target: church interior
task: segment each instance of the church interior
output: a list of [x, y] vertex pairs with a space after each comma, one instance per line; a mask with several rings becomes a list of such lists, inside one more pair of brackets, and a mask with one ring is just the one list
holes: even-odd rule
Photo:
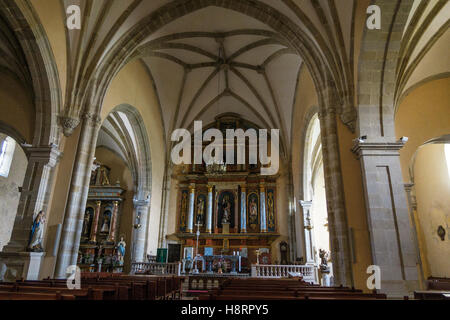
[[[444, 0], [23, 0], [0, 0], [0, 300], [147, 299], [249, 300], [268, 299], [450, 299], [450, 1]], [[211, 159], [196, 158], [209, 152]]]

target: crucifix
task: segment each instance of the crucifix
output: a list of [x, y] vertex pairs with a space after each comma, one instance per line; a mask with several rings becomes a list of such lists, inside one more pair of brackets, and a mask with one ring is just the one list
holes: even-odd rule
[[199, 242], [199, 238], [201, 234], [199, 229], [201, 225], [199, 222], [195, 225], [197, 226], [196, 238], [197, 236], [196, 243], [196, 248], [194, 260], [194, 267], [195, 267], [193, 271], [194, 274], [198, 274], [199, 272], [197, 264], [198, 259], [199, 260], [201, 260], [199, 256], [200, 256], [199, 253], [198, 248]]

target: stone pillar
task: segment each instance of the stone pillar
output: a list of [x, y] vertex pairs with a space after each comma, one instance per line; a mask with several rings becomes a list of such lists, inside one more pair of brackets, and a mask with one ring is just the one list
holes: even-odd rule
[[409, 217], [399, 157], [399, 150], [403, 147], [403, 143], [395, 142], [376, 142], [372, 140], [365, 142], [357, 142], [352, 150], [360, 158], [366, 202], [368, 224], [371, 242], [373, 263], [381, 268], [381, 291], [392, 297], [403, 297], [418, 288], [417, 257], [413, 237], [411, 223]]
[[[12, 274], [16, 274], [17, 277], [29, 280], [37, 280], [40, 270], [41, 263], [44, 253], [34, 253], [26, 252], [28, 245], [32, 224], [37, 213], [42, 210], [46, 211], [54, 169], [60, 157], [60, 152], [56, 146], [50, 146], [48, 147], [30, 147], [25, 150], [28, 156], [29, 160], [17, 213], [10, 241], [0, 254], [0, 263], [6, 265]], [[46, 212], [47, 220], [48, 221], [48, 212]]]
[[261, 214], [260, 221], [260, 226], [261, 232], [266, 233], [267, 231], [267, 226], [266, 207], [266, 193], [265, 186], [266, 185], [262, 184], [260, 186], [260, 216]]
[[304, 247], [305, 253], [305, 259], [306, 264], [315, 264], [314, 240], [313, 230], [313, 226], [311, 222], [312, 221], [310, 213], [312, 205], [312, 201], [299, 201], [301, 207], [303, 211], [304, 238], [305, 248]]
[[94, 214], [93, 226], [91, 230], [91, 234], [90, 241], [92, 243], [96, 243], [97, 241], [98, 224], [100, 215], [102, 202], [101, 201], [97, 201], [96, 203], [95, 216]]
[[207, 208], [206, 227], [206, 233], [212, 234], [212, 230], [213, 210], [213, 190], [214, 186], [208, 185], [208, 203]]
[[245, 186], [242, 186], [241, 189], [241, 233], [247, 233], [247, 204], [246, 197], [247, 195]]
[[337, 98], [333, 95], [332, 88], [322, 90], [328, 97], [326, 102], [329, 106], [327, 112], [319, 112], [319, 117], [321, 128], [322, 151], [324, 163], [324, 168], [326, 191], [328, 218], [329, 216], [330, 244], [331, 257], [333, 265], [333, 272], [336, 285], [350, 286], [354, 285], [352, 270], [352, 264], [350, 248], [349, 233], [346, 213], [345, 208], [344, 191], [341, 168], [340, 151], [338, 142], [337, 121], [336, 110], [331, 106], [336, 105]]
[[187, 232], [189, 233], [193, 233], [194, 227], [194, 220], [195, 200], [195, 186], [190, 186], [189, 188], [190, 192], [189, 205], [188, 217], [188, 221]]
[[116, 241], [116, 229], [118, 210], [119, 206], [119, 202], [118, 201], [114, 201], [113, 203], [114, 207], [112, 214], [111, 225], [110, 232], [108, 238], [108, 242], [113, 243]]
[[145, 262], [146, 256], [146, 246], [148, 235], [148, 220], [149, 212], [150, 198], [145, 200], [135, 200], [134, 203], [136, 214], [137, 221], [135, 227], [134, 232], [133, 257], [132, 261], [139, 263]]
[[68, 267], [77, 264], [77, 259], [84, 217], [89, 190], [89, 186], [98, 134], [101, 125], [101, 121], [100, 117], [94, 114], [86, 113], [83, 117], [81, 132], [76, 156], [72, 176], [64, 219], [60, 246], [57, 259], [55, 277], [62, 279], [67, 278], [66, 272]]

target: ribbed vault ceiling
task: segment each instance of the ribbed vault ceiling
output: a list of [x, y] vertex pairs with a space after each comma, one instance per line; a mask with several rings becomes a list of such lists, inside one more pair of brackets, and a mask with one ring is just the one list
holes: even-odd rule
[[[324, 68], [330, 72], [342, 98], [341, 104], [353, 106], [355, 93], [354, 76], [357, 71], [358, 58], [354, 51], [359, 45], [364, 31], [367, 7], [371, 4], [369, 0], [150, 0], [61, 0], [65, 9], [70, 5], [79, 5], [83, 14], [82, 29], [78, 31], [67, 31], [68, 57], [68, 74], [66, 110], [79, 110], [80, 106], [77, 90], [84, 87], [90, 77], [94, 78], [97, 69], [125, 38], [138, 50], [129, 53], [128, 59], [141, 59], [147, 65], [157, 90], [167, 139], [174, 128], [191, 126], [194, 120], [202, 120], [206, 123], [213, 121], [219, 113], [234, 112], [262, 127], [280, 129], [284, 145], [290, 148], [292, 112], [299, 69], [303, 62], [302, 58], [296, 55], [279, 33], [245, 12], [247, 4], [267, 12], [275, 12], [289, 26], [294, 26], [300, 30], [306, 46], [317, 48], [314, 52]], [[448, 26], [448, 2], [415, 0], [404, 36], [405, 40], [401, 51], [406, 58], [398, 70], [409, 70], [396, 86], [402, 91], [419, 60], [431, 46], [430, 35]], [[164, 26], [150, 34], [138, 34], [144, 25], [152, 26], [156, 18], [156, 26], [162, 21]], [[177, 18], [173, 18], [183, 7], [193, 13]], [[139, 35], [139, 40], [134, 44], [129, 34]], [[304, 61], [311, 63], [311, 57], [304, 56]]]

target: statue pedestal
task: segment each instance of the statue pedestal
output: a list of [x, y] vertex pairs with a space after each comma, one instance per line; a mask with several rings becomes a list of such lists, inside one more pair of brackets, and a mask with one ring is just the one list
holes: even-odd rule
[[224, 223], [222, 226], [222, 233], [225, 234], [230, 234], [229, 229], [230, 231], [230, 224], [228, 223]]
[[0, 253], [0, 281], [3, 277], [5, 281], [13, 281], [21, 279], [28, 280], [39, 280], [39, 276], [41, 264], [44, 256], [46, 256], [44, 252], [21, 252], [17, 253]]

